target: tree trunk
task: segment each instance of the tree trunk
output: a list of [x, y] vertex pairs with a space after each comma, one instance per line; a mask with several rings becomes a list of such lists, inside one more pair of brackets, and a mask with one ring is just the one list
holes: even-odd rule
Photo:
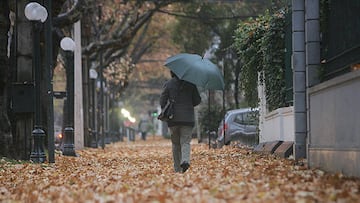
[[[92, 82], [93, 81], [89, 79], [89, 70], [91, 65], [90, 63], [89, 56], [85, 55], [83, 58], [82, 62], [83, 66], [82, 68], [83, 72], [83, 102], [84, 124], [84, 143], [85, 147], [91, 147], [91, 143], [93, 135], [92, 133], [95, 132], [95, 127], [93, 124], [92, 120], [94, 119], [93, 116], [94, 115], [92, 105], [94, 105], [92, 100], [91, 98], [92, 94], [90, 94], [93, 87], [93, 86], [88, 83]], [[85, 45], [89, 44], [92, 39], [91, 29], [90, 24], [91, 26], [91, 18], [92, 14], [90, 15], [91, 14], [87, 15], [84, 15], [81, 21], [81, 26], [82, 33], [81, 31], [82, 47], [85, 43]]]
[[12, 141], [11, 127], [7, 112], [8, 106], [8, 96], [7, 96], [9, 69], [9, 58], [7, 54], [8, 52], [8, 33], [10, 26], [10, 22], [9, 15], [10, 11], [8, 5], [8, 1], [0, 1], [0, 41], [2, 42], [0, 48], [0, 147], [0, 156], [10, 157], [10, 148]]
[[[15, 34], [17, 35], [14, 39], [14, 44], [17, 45], [12, 47], [16, 50], [10, 52], [16, 55], [14, 57], [16, 61], [11, 69], [15, 69], [13, 73], [17, 74], [12, 78], [16, 78], [15, 79], [14, 83], [20, 86], [27, 84], [33, 84], [33, 78], [32, 57], [33, 47], [32, 43], [33, 35], [31, 22], [25, 18], [24, 11], [25, 5], [29, 2], [26, 0], [17, 1], [16, 22], [16, 30]], [[14, 156], [18, 159], [29, 160], [30, 157], [33, 125], [33, 109], [28, 111], [14, 111], [13, 117], [14, 123], [12, 123], [13, 132], [14, 132], [13, 138], [13, 142]], [[30, 95], [33, 97], [23, 99], [21, 106], [27, 105], [29, 107], [33, 104], [32, 101], [34, 95]]]

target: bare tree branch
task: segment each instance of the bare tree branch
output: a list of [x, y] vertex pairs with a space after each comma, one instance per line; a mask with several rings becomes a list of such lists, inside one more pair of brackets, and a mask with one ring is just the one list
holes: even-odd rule
[[[235, 20], [242, 19], [242, 20], [250, 18], [254, 18], [259, 17], [256, 15], [238, 15], [234, 16], [229, 16], [211, 17], [207, 17], [207, 20], [229, 20], [233, 19]], [[196, 15], [191, 15], [179, 13], [171, 12], [172, 11], [163, 10], [159, 9], [158, 12], [178, 17], [193, 19], [201, 19], [203, 18]]]
[[154, 11], [153, 10], [145, 13], [139, 18], [137, 18], [137, 22], [133, 22], [134, 24], [133, 26], [129, 26], [132, 24], [128, 23], [127, 23], [123, 29], [116, 35], [116, 39], [112, 39], [105, 41], [98, 41], [90, 43], [88, 46], [83, 49], [83, 53], [85, 54], [89, 54], [95, 52], [104, 50], [110, 48], [125, 48], [129, 45], [131, 41], [135, 36], [136, 32], [140, 29], [142, 25], [148, 21], [151, 17], [153, 15]]
[[63, 27], [74, 24], [76, 22], [81, 19], [82, 15], [87, 7], [87, 2], [84, 0], [77, 0], [75, 4], [71, 9], [71, 10], [65, 13], [62, 13], [53, 19], [53, 25], [57, 27]]

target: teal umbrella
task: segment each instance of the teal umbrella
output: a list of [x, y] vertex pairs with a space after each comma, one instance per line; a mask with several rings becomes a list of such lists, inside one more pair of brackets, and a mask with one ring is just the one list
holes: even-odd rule
[[178, 76], [178, 78], [189, 82], [206, 89], [220, 90], [224, 90], [224, 80], [223, 76], [218, 67], [209, 60], [202, 57], [202, 56], [195, 54], [181, 53], [170, 57], [166, 59], [165, 66], [167, 67]]

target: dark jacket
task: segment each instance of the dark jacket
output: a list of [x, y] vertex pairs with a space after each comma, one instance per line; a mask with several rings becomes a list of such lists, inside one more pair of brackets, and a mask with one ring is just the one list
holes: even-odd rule
[[194, 107], [201, 103], [201, 99], [197, 87], [193, 84], [186, 81], [180, 80], [174, 77], [168, 81], [164, 84], [164, 88], [161, 94], [160, 99], [160, 104], [162, 109], [165, 106], [169, 98], [175, 98], [174, 111], [174, 118], [170, 121], [167, 122], [169, 127], [182, 125], [189, 126], [194, 126]]

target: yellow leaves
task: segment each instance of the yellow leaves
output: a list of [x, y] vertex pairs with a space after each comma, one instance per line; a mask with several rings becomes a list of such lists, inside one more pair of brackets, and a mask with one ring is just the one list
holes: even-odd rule
[[121, 142], [107, 145], [105, 149], [88, 149], [77, 151], [79, 157], [56, 156], [56, 163], [39, 165], [26, 163], [14, 164], [4, 161], [0, 161], [0, 201], [9, 202], [138, 202], [244, 202], [356, 202], [360, 197], [360, 179], [347, 178], [339, 174], [332, 175], [318, 169], [310, 170], [303, 166], [296, 165], [294, 161], [253, 153], [247, 149], [228, 146], [218, 150], [210, 149], [204, 144], [192, 144], [191, 166], [185, 174], [174, 173], [170, 140], [148, 138], [147, 142]]

